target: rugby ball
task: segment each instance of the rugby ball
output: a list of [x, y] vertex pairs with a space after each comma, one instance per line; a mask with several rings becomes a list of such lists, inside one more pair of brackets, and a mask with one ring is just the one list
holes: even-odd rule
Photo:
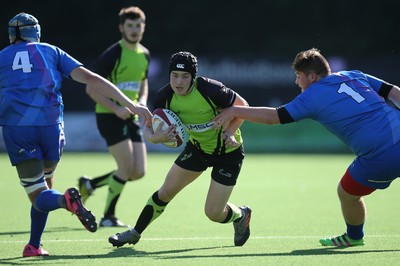
[[177, 134], [176, 139], [177, 140], [169, 142], [161, 143], [164, 145], [168, 147], [175, 148], [180, 146], [186, 142], [188, 138], [185, 125], [181, 122], [180, 118], [172, 111], [168, 109], [157, 108], [153, 112], [152, 127], [154, 132], [156, 130], [161, 122], [165, 122], [164, 123], [162, 127], [162, 130], [166, 130], [170, 125], [175, 125]]

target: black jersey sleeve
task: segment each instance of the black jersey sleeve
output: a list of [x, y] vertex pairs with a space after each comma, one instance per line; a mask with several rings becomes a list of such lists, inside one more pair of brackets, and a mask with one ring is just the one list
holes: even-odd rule
[[122, 49], [118, 42], [108, 48], [101, 54], [99, 58], [96, 62], [94, 66], [94, 71], [98, 74], [106, 78], [110, 77], [111, 81], [112, 79], [112, 72], [117, 62], [119, 62], [120, 57], [122, 52]]
[[198, 77], [197, 79], [198, 89], [201, 94], [207, 99], [208, 97], [217, 107], [226, 108], [231, 106], [234, 104], [236, 97], [236, 92], [231, 89], [227, 87], [222, 83], [218, 81], [211, 79], [203, 77]]
[[393, 87], [394, 85], [391, 84], [386, 82], [383, 82], [379, 91], [378, 94], [383, 97], [383, 98], [387, 100], [388, 99], [388, 95], [390, 91]]
[[295, 122], [295, 121], [284, 106], [281, 106], [276, 108], [276, 111], [277, 109], [279, 119], [281, 124], [285, 124]]
[[168, 84], [164, 86], [164, 87], [157, 91], [156, 95], [153, 102], [152, 111], [153, 111], [158, 108], [167, 108], [168, 110], [173, 94], [173, 90], [169, 84]]

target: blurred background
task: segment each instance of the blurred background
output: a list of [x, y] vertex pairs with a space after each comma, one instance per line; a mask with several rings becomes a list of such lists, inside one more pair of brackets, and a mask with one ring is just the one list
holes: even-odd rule
[[[393, 0], [370, 1], [352, 0], [323, 1], [303, 0], [283, 0], [275, 1], [255, 0], [246, 2], [233, 0], [206, 0], [198, 1], [182, 0], [102, 1], [88, 0], [50, 1], [16, 0], [2, 4], [0, 12], [0, 43], [2, 48], [8, 45], [7, 23], [16, 14], [23, 11], [31, 14], [38, 18], [42, 28], [42, 41], [58, 46], [82, 62], [89, 69], [103, 50], [121, 38], [118, 28], [118, 13], [121, 8], [133, 5], [141, 7], [147, 16], [146, 29], [142, 43], [152, 53], [149, 76], [150, 92], [149, 103], [150, 107], [155, 92], [168, 82], [168, 61], [171, 54], [184, 49], [191, 52], [199, 58], [199, 75], [217, 79], [246, 98], [251, 105], [279, 106], [291, 100], [300, 92], [294, 82], [295, 77], [291, 68], [291, 63], [297, 52], [314, 47], [319, 48], [330, 62], [333, 71], [357, 69], [379, 77], [389, 82], [400, 85], [400, 76], [398, 64], [400, 60], [400, 18], [398, 14], [400, 2]], [[313, 120], [280, 126], [265, 126], [245, 122], [242, 128], [247, 152], [350, 152], [339, 141]], [[65, 124], [67, 139], [66, 150], [79, 151], [104, 151], [106, 147], [96, 128], [93, 111], [94, 104], [86, 95], [82, 85], [65, 79], [62, 90], [65, 106]], [[171, 151], [159, 145], [149, 145], [149, 151]], [[0, 151], [5, 149], [0, 139]]]

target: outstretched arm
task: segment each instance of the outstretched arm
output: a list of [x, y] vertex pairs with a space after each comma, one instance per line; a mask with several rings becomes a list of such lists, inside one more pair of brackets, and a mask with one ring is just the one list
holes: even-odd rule
[[280, 120], [276, 108], [268, 107], [262, 107], [240, 106], [232, 106], [232, 107], [221, 110], [220, 114], [219, 114], [211, 121], [214, 121], [217, 127], [224, 126], [228, 125], [231, 120], [236, 117], [237, 118], [250, 121], [250, 122], [266, 124], [280, 124]]
[[[223, 137], [227, 146], [230, 147], [238, 146], [240, 144], [235, 141], [234, 134], [241, 125], [243, 124], [244, 120], [236, 117], [234, 117], [231, 121], [225, 125], [227, 125], [224, 129]], [[238, 94], [236, 94], [235, 102], [234, 102], [233, 106], [248, 106], [248, 104], [246, 100]]]
[[119, 90], [116, 86], [106, 79], [95, 73], [81, 66], [76, 68], [72, 71], [70, 75], [74, 80], [87, 85], [86, 90], [89, 95], [95, 100], [107, 106], [110, 103], [106, 101], [106, 98], [110, 98], [125, 106], [134, 114], [138, 114], [144, 121], [146, 125], [151, 125], [151, 121], [152, 115], [146, 107], [134, 104], [130, 99]]
[[138, 103], [144, 106], [147, 106], [148, 94], [148, 89], [149, 91], [148, 84], [148, 79], [144, 79], [146, 80], [142, 80], [141, 83], [139, 92], [139, 96]]
[[127, 107], [119, 105], [118, 103], [107, 97], [96, 90], [90, 90], [86, 89], [86, 93], [90, 96], [90, 98], [96, 102], [101, 104], [110, 110], [114, 112], [116, 116], [117, 116], [123, 120], [125, 120], [131, 117], [132, 116], [132, 112]]
[[[244, 121], [244, 120], [237, 117], [236, 117], [232, 119], [225, 129], [225, 131], [231, 132], [233, 133], [241, 126]], [[238, 94], [236, 94], [236, 98], [234, 104], [231, 106], [248, 106], [248, 104], [246, 100]]]
[[400, 88], [397, 86], [393, 86], [388, 95], [388, 99], [392, 101], [397, 107], [398, 108], [400, 108]]

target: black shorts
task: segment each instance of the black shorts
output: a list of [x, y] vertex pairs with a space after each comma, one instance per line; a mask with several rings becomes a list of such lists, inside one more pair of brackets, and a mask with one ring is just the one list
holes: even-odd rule
[[211, 176], [213, 180], [221, 184], [229, 186], [233, 186], [235, 185], [241, 169], [244, 157], [244, 153], [243, 146], [229, 153], [221, 155], [210, 155], [198, 150], [193, 144], [189, 141], [182, 152], [175, 161], [176, 164], [184, 169], [198, 172], [205, 171], [209, 167], [213, 167], [212, 171]]
[[108, 146], [110, 146], [127, 139], [131, 139], [133, 143], [134, 142], [143, 142], [143, 134], [140, 126], [138, 121], [134, 121], [131, 119], [123, 120], [118, 117], [114, 114], [96, 114], [96, 119], [98, 128], [101, 135], [105, 140]]

